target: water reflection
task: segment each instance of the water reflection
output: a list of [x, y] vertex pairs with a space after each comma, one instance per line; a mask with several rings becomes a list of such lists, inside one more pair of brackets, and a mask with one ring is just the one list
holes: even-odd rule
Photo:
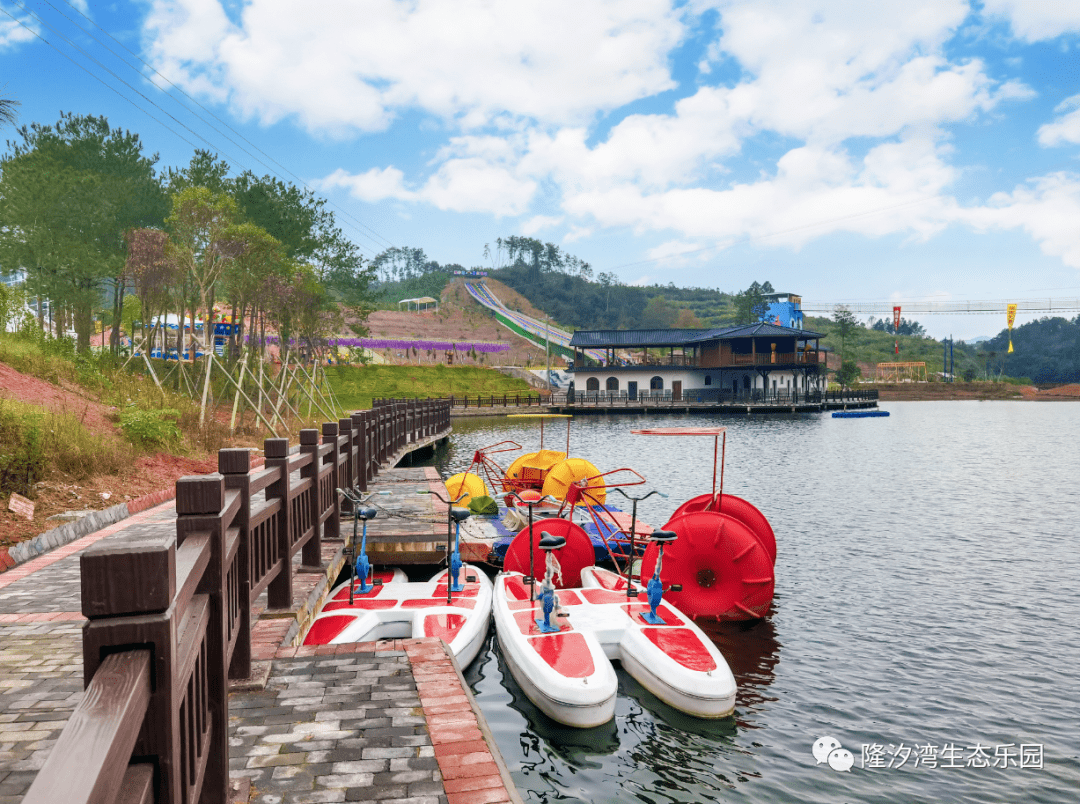
[[735, 678], [738, 688], [737, 706], [736, 713], [741, 728], [760, 728], [759, 723], [740, 714], [747, 710], [754, 710], [765, 702], [776, 701], [765, 692], [775, 677], [775, 669], [780, 660], [780, 644], [774, 622], [779, 603], [775, 598], [768, 618], [759, 621], [719, 622], [715, 620], [699, 619], [694, 621], [712, 640], [725, 658]]

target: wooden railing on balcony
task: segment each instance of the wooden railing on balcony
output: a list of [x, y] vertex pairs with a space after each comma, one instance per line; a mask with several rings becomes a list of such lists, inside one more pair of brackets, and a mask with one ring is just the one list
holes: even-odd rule
[[225, 804], [228, 785], [228, 676], [246, 678], [251, 672], [251, 607], [265, 589], [271, 607], [292, 607], [292, 558], [300, 550], [304, 565], [321, 565], [321, 540], [340, 537], [340, 510], [335, 489], [349, 485], [366, 489], [384, 462], [410, 445], [450, 432], [450, 400], [380, 400], [371, 408], [321, 428], [301, 431], [299, 450], [292, 453], [287, 439], [268, 439], [264, 444], [266, 467], [252, 473], [249, 449], [220, 450], [217, 473], [176, 481], [176, 536], [136, 531], [122, 539], [101, 540], [80, 555], [82, 612], [89, 619], [82, 635], [86, 692], [23, 801], [27, 804], [136, 804]]

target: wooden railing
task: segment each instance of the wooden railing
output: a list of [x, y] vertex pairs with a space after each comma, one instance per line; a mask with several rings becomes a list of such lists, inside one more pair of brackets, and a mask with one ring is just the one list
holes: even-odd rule
[[541, 406], [549, 404], [549, 395], [514, 393], [516, 394], [489, 395], [485, 397], [481, 395], [471, 396], [451, 396], [449, 400], [452, 407], [463, 408], [500, 407]]
[[303, 566], [321, 567], [321, 540], [340, 538], [340, 510], [335, 488], [356, 485], [365, 491], [381, 465], [414, 443], [450, 432], [449, 400], [379, 400], [374, 407], [336, 422], [300, 432], [299, 450], [291, 450], [287, 439], [268, 439], [264, 444], [265, 466], [253, 473], [249, 449], [220, 450], [217, 473], [176, 481], [176, 536], [137, 530], [125, 538], [100, 541], [80, 554], [82, 611], [88, 620], [83, 632], [85, 694], [24, 799], [24, 804], [136, 804], [225, 804], [228, 790], [228, 677], [245, 678], [251, 674], [251, 606], [265, 590], [271, 608], [291, 608], [293, 557], [300, 551]]

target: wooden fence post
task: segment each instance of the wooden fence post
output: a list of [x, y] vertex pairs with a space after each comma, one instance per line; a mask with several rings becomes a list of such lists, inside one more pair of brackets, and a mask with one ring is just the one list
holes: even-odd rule
[[356, 486], [362, 492], [366, 492], [368, 487], [368, 478], [370, 467], [369, 450], [369, 436], [370, 418], [367, 411], [352, 413], [351, 418], [354, 426], [356, 458]]
[[[339, 476], [342, 465], [341, 461], [340, 422], [328, 422], [322, 424], [322, 438], [323, 444], [331, 444], [334, 448], [319, 462], [321, 475], [321, 466], [331, 465], [330, 480], [324, 489], [328, 499], [320, 499], [319, 514], [329, 507], [330, 513], [325, 521], [322, 538], [329, 540], [340, 540], [340, 506], [336, 488], [346, 486], [345, 478]], [[321, 553], [319, 560], [321, 565]]]
[[218, 458], [218, 472], [223, 475], [226, 490], [237, 489], [241, 495], [240, 509], [233, 519], [232, 525], [238, 529], [240, 538], [238, 567], [239, 571], [239, 630], [229, 669], [229, 678], [248, 678], [251, 674], [251, 626], [250, 595], [252, 586], [249, 524], [250, 510], [250, 449], [219, 449]]
[[88, 685], [107, 656], [127, 646], [140, 645], [149, 647], [152, 657], [152, 676], [160, 681], [154, 686], [134, 748], [134, 755], [155, 759], [157, 767], [156, 802], [181, 802], [180, 717], [180, 690], [175, 682], [177, 660], [174, 619], [183, 613], [175, 610], [172, 605], [177, 589], [176, 542], [173, 536], [142, 532], [118, 544], [109, 540], [93, 545], [80, 556], [82, 612], [89, 619], [83, 630], [83, 648], [84, 686]]
[[230, 569], [237, 545], [230, 550], [226, 537], [226, 528], [230, 523], [224, 520], [223, 511], [226, 502], [224, 476], [217, 474], [181, 478], [176, 482], [177, 546], [181, 548], [189, 534], [207, 531], [210, 536], [210, 560], [197, 591], [208, 596], [210, 605], [210, 618], [206, 634], [206, 677], [207, 706], [210, 717], [210, 742], [200, 802], [226, 801], [229, 776], [228, 735], [228, 677], [230, 626], [235, 620], [236, 590], [227, 587], [236, 583], [235, 574], [230, 585]]
[[320, 517], [323, 507], [320, 498], [320, 488], [319, 477], [322, 461], [319, 455], [319, 431], [313, 428], [306, 428], [299, 431], [300, 453], [311, 453], [311, 462], [300, 470], [302, 478], [312, 478], [309, 513], [314, 531], [311, 537], [302, 547], [302, 566], [306, 569], [321, 569], [322, 558], [321, 553], [321, 530]]
[[283, 564], [281, 570], [268, 586], [268, 607], [279, 609], [289, 609], [292, 605], [293, 568], [290, 556], [291, 507], [289, 500], [290, 479], [289, 468], [289, 442], [284, 437], [264, 440], [265, 464], [267, 468], [280, 467], [281, 477], [265, 489], [267, 499], [275, 498], [280, 500], [280, 509], [277, 515], [277, 527], [278, 551]]

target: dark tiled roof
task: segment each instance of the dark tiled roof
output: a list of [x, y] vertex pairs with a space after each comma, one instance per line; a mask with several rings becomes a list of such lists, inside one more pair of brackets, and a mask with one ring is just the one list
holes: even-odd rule
[[632, 330], [610, 330], [588, 331], [580, 330], [574, 333], [570, 343], [570, 347], [594, 348], [614, 347], [619, 348], [637, 346], [667, 346], [680, 345], [694, 342], [704, 333], [717, 332], [721, 330], [691, 329], [636, 329]]
[[800, 330], [768, 323], [705, 329], [657, 329], [577, 331], [572, 336], [569, 346], [579, 348], [619, 348], [657, 346], [675, 346], [690, 345], [712, 340], [724, 340], [747, 337], [796, 337], [800, 339], [812, 339], [825, 337], [819, 333], [807, 330]]

